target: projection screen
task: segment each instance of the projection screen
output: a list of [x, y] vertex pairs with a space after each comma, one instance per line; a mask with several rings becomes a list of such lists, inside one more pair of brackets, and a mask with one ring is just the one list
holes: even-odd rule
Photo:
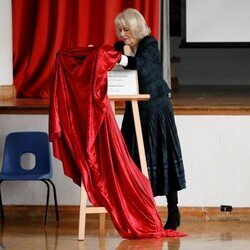
[[250, 46], [250, 0], [182, 0], [182, 36], [184, 44], [204, 45], [239, 46]]

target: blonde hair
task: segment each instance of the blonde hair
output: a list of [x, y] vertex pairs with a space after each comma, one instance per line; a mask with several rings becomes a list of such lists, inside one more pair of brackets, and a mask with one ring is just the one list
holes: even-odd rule
[[124, 27], [128, 27], [130, 30], [132, 34], [136, 39], [140, 40], [151, 33], [151, 31], [149, 27], [148, 27], [144, 18], [141, 13], [137, 10], [132, 8], [128, 8], [119, 14], [115, 19], [114, 23], [115, 25], [118, 38], [120, 38], [120, 36], [118, 28]]

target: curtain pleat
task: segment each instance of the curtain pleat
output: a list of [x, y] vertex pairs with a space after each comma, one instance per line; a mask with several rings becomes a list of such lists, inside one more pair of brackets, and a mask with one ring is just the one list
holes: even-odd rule
[[116, 41], [116, 36], [113, 22], [116, 15], [124, 9], [130, 7], [137, 8], [145, 17], [151, 29], [154, 36], [158, 37], [159, 13], [159, 6], [158, 1], [144, 0], [77, 0], [12, 0], [13, 40], [13, 51], [14, 83], [17, 93], [17, 97], [34, 98], [49, 98], [50, 83], [53, 77], [53, 67], [56, 57], [57, 52], [61, 49], [80, 47], [91, 44], [97, 47], [107, 44], [112, 44]]

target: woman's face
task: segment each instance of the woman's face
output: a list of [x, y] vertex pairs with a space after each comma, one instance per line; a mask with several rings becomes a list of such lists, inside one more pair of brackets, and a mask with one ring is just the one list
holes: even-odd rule
[[132, 48], [137, 47], [139, 40], [134, 37], [131, 31], [128, 27], [124, 26], [125, 27], [118, 27], [117, 30], [118, 35], [120, 39], [120, 40], [124, 42], [124, 44], [128, 45]]

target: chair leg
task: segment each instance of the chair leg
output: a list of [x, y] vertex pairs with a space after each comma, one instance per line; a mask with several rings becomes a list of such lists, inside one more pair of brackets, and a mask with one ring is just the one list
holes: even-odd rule
[[49, 203], [50, 189], [48, 182], [45, 180], [40, 180], [42, 181], [46, 184], [47, 188], [47, 192], [46, 205], [45, 217], [44, 226], [47, 227], [48, 213], [49, 205], [48, 207]]
[[4, 220], [4, 213], [2, 201], [1, 188], [1, 183], [3, 182], [1, 179], [0, 184], [0, 205], [1, 215], [2, 223]]
[[59, 215], [58, 206], [57, 199], [56, 188], [54, 184], [51, 180], [46, 180], [52, 185], [53, 189], [54, 198], [55, 208], [56, 217], [57, 223], [59, 220]]

